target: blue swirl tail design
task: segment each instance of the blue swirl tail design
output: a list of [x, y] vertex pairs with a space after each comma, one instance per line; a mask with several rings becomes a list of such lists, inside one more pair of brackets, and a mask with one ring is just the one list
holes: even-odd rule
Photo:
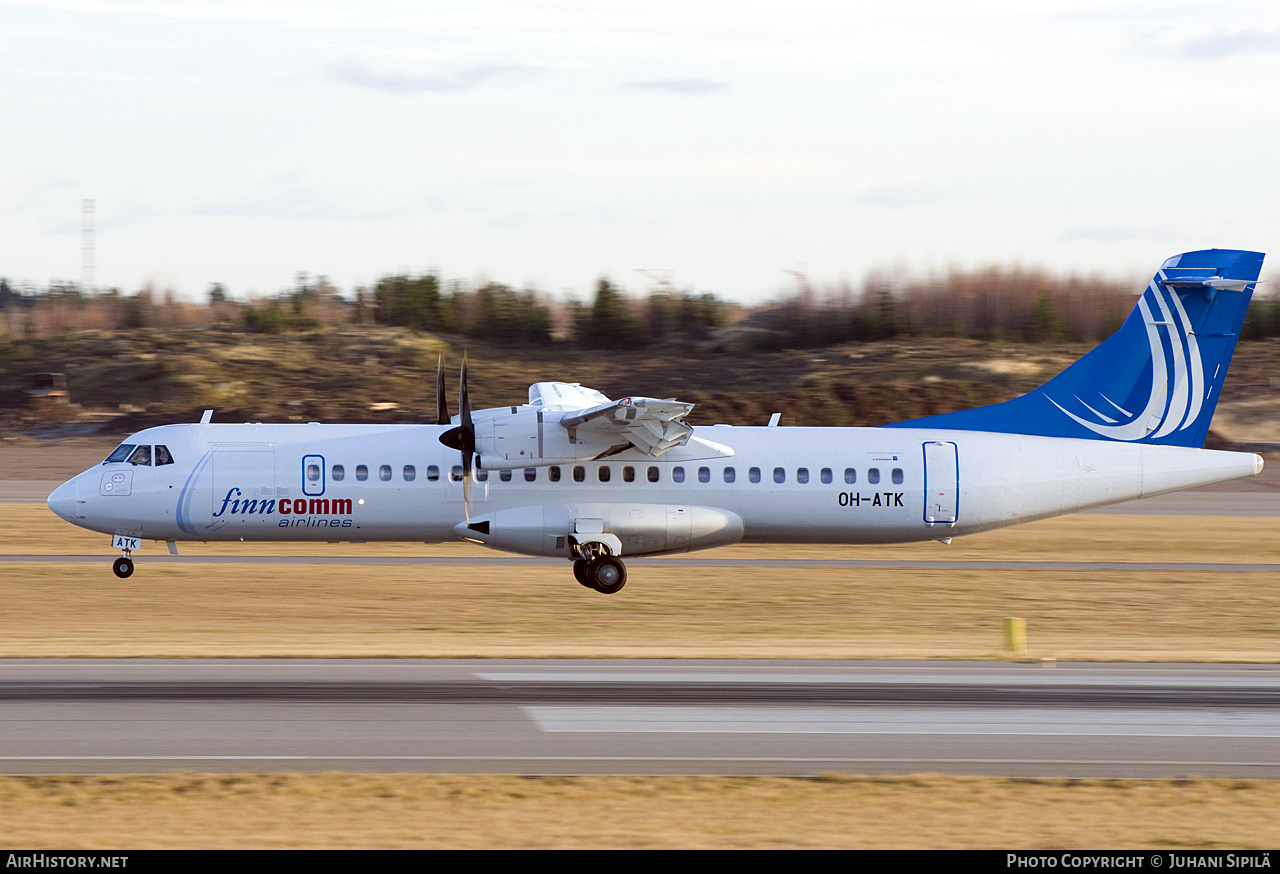
[[1250, 251], [1213, 249], [1185, 253], [1168, 259], [1152, 279], [1128, 318], [1115, 334], [1039, 389], [1005, 403], [898, 423], [889, 427], [937, 428], [1152, 443], [1202, 448], [1262, 263], [1264, 254]]

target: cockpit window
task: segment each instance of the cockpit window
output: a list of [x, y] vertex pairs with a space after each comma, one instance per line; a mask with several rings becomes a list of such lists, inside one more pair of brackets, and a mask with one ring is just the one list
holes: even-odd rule
[[129, 457], [128, 462], [134, 465], [150, 465], [151, 461], [151, 447], [148, 445], [139, 445]]
[[136, 444], [123, 444], [118, 447], [105, 459], [103, 463], [125, 462], [136, 447]]
[[174, 460], [166, 446], [162, 445], [155, 445], [154, 465], [160, 466], [174, 463]]

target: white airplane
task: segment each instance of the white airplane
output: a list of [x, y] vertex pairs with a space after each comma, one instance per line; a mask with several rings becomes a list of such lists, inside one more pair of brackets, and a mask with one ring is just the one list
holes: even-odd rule
[[511, 552], [568, 559], [580, 584], [611, 595], [626, 584], [625, 557], [681, 552], [737, 543], [897, 543], [951, 538], [1261, 472], [1263, 461], [1257, 454], [1206, 450], [1203, 444], [1264, 255], [1239, 250], [1203, 250], [1172, 257], [1163, 264], [1118, 332], [1042, 387], [1006, 403], [880, 427], [848, 428], [773, 427], [690, 426], [691, 404], [641, 397], [614, 400], [576, 384], [545, 382], [530, 387], [528, 404], [471, 411], [463, 362], [458, 416], [448, 417], [441, 372], [437, 375], [437, 425], [281, 424], [214, 424], [208, 411], [199, 423], [149, 428], [126, 439], [104, 462], [58, 487], [48, 498], [49, 509], [75, 525], [112, 535], [117, 577], [128, 577], [142, 540], [166, 541], [173, 555], [178, 541], [442, 541], [456, 538]]

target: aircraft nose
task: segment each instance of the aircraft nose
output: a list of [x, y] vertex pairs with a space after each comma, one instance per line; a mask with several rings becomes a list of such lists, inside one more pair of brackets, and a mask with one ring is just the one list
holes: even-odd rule
[[50, 510], [65, 520], [73, 522], [78, 514], [77, 509], [78, 498], [77, 483], [74, 479], [62, 484], [49, 495], [47, 502]]

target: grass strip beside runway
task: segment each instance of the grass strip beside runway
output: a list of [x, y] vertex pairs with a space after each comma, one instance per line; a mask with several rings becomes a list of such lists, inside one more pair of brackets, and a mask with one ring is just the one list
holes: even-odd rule
[[870, 569], [644, 568], [620, 595], [603, 596], [576, 585], [557, 567], [505, 568], [291, 565], [154, 565], [123, 581], [92, 565], [0, 564], [5, 610], [0, 613], [0, 657], [421, 657], [978, 659], [1002, 657], [1002, 616], [1026, 618], [1029, 657], [1081, 660], [1274, 662], [1280, 654], [1280, 573], [1118, 571]]
[[1110, 780], [1008, 779], [924, 775], [907, 777], [545, 777], [322, 774], [220, 775], [179, 773], [151, 776], [0, 778], [1, 846], [21, 849], [276, 848], [913, 848], [1085, 849], [1097, 847], [1159, 850], [1275, 848], [1280, 842], [1280, 782], [1255, 780]]
[[[0, 504], [0, 554], [101, 553], [103, 564], [1, 562], [0, 657], [649, 657], [982, 659], [1002, 657], [1002, 617], [1026, 618], [1029, 657], [1068, 660], [1140, 660], [1275, 662], [1280, 656], [1280, 572], [1223, 570], [846, 568], [635, 566], [623, 592], [605, 597], [575, 584], [566, 563], [503, 567], [306, 564], [301, 565], [147, 563], [145, 551], [132, 578], [120, 581], [110, 572], [107, 537], [76, 530], [40, 507]], [[943, 559], [1247, 564], [1280, 562], [1274, 517], [1072, 516], [959, 540], [949, 548], [936, 543], [888, 547], [735, 547], [688, 556], [755, 558]], [[299, 544], [183, 544], [183, 554], [392, 555], [492, 556], [492, 552], [465, 544], [303, 545]]]

